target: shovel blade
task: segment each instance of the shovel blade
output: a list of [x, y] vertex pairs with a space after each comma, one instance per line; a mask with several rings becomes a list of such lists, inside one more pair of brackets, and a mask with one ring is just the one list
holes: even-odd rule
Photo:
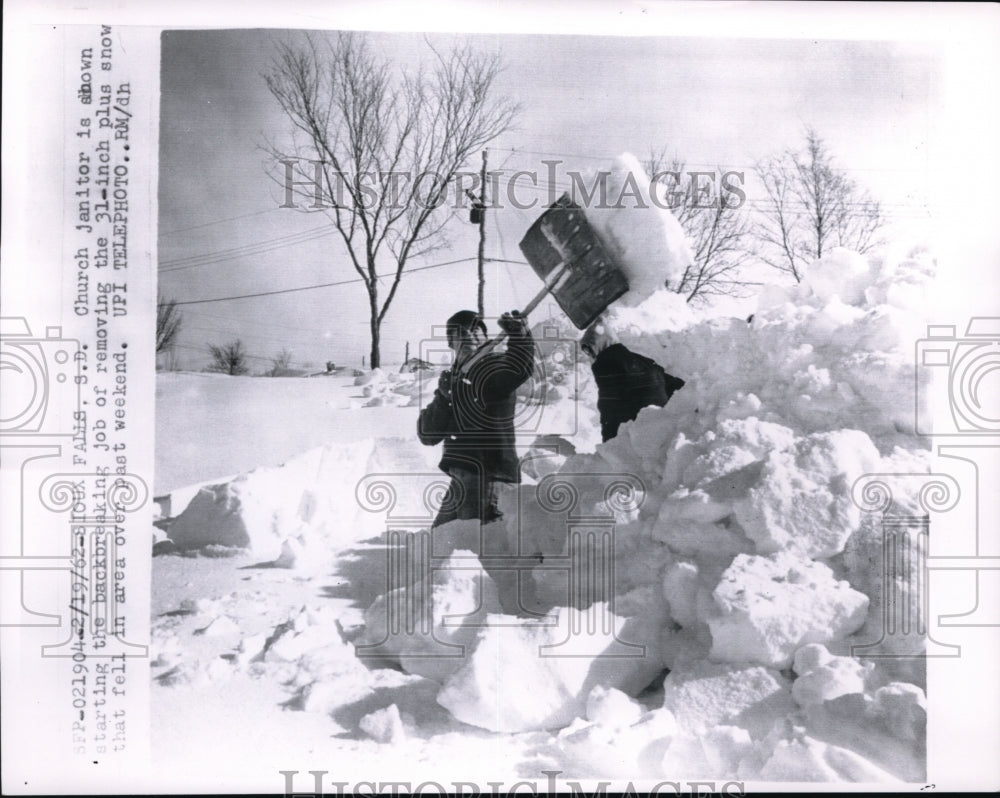
[[552, 206], [545, 211], [529, 229], [520, 243], [521, 251], [538, 276], [545, 282], [549, 274], [565, 263], [568, 268], [550, 289], [558, 304], [578, 329], [585, 329], [613, 302], [626, 293], [629, 288], [627, 279], [587, 219], [582, 209], [565, 194]]

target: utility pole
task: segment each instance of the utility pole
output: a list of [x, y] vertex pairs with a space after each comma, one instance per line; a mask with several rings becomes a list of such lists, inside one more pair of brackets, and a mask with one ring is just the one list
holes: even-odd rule
[[478, 312], [480, 317], [484, 317], [484, 295], [485, 285], [484, 262], [485, 230], [486, 186], [487, 162], [487, 151], [485, 148], [482, 152], [482, 160], [479, 205], [478, 212], [479, 236], [478, 261]]

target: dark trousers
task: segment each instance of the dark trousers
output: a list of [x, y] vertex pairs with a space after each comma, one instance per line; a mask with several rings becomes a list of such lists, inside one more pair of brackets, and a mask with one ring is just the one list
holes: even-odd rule
[[454, 520], [477, 519], [485, 523], [501, 519], [502, 515], [498, 505], [499, 493], [498, 483], [488, 479], [481, 472], [456, 467], [448, 471], [451, 481], [439, 511], [433, 523], [432, 528], [436, 527]]

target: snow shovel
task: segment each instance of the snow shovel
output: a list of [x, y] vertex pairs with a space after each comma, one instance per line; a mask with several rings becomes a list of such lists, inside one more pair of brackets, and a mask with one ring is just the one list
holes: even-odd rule
[[[613, 302], [629, 291], [628, 281], [588, 221], [581, 207], [571, 201], [567, 193], [541, 215], [529, 229], [520, 243], [520, 248], [535, 272], [543, 281], [543, 287], [521, 312], [526, 317], [550, 292], [577, 329], [585, 329]], [[504, 331], [485, 345], [465, 364], [463, 371], [489, 352], [507, 336]]]

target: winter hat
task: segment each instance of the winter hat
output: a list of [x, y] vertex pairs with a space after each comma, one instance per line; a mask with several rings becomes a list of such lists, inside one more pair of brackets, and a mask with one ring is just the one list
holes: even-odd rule
[[447, 322], [447, 332], [449, 335], [462, 331], [467, 331], [478, 327], [485, 334], [487, 334], [487, 329], [484, 321], [475, 311], [469, 310], [461, 310], [452, 315]]
[[598, 320], [591, 325], [585, 332], [580, 341], [580, 346], [583, 351], [593, 357], [595, 357], [606, 348], [616, 342], [616, 337], [607, 327], [602, 321]]

